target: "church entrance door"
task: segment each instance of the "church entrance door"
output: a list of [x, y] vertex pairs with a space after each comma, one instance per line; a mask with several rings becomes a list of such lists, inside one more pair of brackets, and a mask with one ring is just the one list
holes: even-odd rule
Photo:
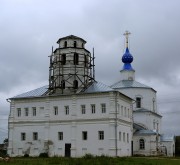
[[71, 144], [70, 143], [66, 143], [65, 146], [65, 157], [71, 157]]

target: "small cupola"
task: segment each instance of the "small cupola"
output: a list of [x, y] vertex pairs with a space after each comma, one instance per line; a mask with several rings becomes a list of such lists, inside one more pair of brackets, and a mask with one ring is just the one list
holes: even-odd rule
[[133, 57], [130, 53], [128, 47], [126, 47], [126, 50], [123, 56], [122, 57], [122, 62], [124, 63], [123, 70], [134, 70], [131, 65], [131, 64], [133, 61]]
[[134, 80], [135, 78], [135, 71], [132, 67], [131, 64], [133, 61], [133, 57], [130, 52], [129, 49], [129, 45], [128, 45], [129, 43], [128, 42], [129, 36], [131, 33], [127, 31], [124, 34], [124, 35], [126, 38], [126, 48], [125, 52], [122, 57], [122, 61], [124, 64], [122, 70], [120, 71], [121, 73], [121, 79], [124, 80]]

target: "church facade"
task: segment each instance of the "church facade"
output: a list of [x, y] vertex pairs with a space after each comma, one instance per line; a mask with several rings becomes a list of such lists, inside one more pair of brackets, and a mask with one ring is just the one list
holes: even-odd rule
[[[79, 157], [89, 153], [94, 155], [125, 156], [130, 156], [132, 153], [131, 143], [132, 139], [132, 99], [129, 97], [99, 82], [95, 81], [94, 76], [94, 64], [93, 57], [88, 50], [85, 49], [85, 41], [81, 38], [71, 35], [58, 40], [59, 47], [55, 50], [52, 51], [52, 55], [50, 57], [49, 82], [49, 86], [45, 86], [26, 93], [21, 94], [10, 99], [11, 101], [9, 120], [9, 139], [8, 154], [11, 156], [22, 156], [27, 153], [31, 156], [37, 156], [41, 153], [47, 153], [51, 156], [66, 156]], [[126, 114], [122, 115], [119, 114], [119, 108], [121, 104], [126, 110]]]
[[[129, 51], [128, 44], [128, 33], [125, 33], [126, 37], [126, 51], [122, 58], [124, 65], [122, 70], [120, 71], [121, 77], [120, 81], [109, 86], [95, 80], [94, 69], [94, 56], [85, 48], [86, 40], [72, 35], [61, 38], [57, 41], [59, 47], [53, 50], [50, 56], [49, 77], [49, 85], [18, 95], [9, 99], [10, 100], [9, 131], [9, 139], [8, 154], [11, 156], [22, 156], [26, 154], [33, 156], [39, 156], [40, 153], [48, 153], [49, 156], [65, 156], [80, 157], [86, 154], [116, 156], [149, 155], [158, 155], [163, 154], [172, 156], [173, 152], [173, 139], [167, 142], [161, 134], [161, 120], [162, 116], [158, 113], [157, 108], [156, 91], [152, 88], [135, 81], [135, 71], [131, 65], [133, 58]], [[171, 147], [171, 151], [166, 149]]]

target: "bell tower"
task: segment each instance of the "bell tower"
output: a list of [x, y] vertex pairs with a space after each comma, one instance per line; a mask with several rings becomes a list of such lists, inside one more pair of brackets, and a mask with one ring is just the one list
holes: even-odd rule
[[54, 94], [66, 94], [77, 93], [87, 88], [91, 83], [95, 81], [94, 78], [94, 52], [92, 57], [91, 54], [85, 47], [86, 41], [83, 39], [73, 35], [71, 35], [59, 39], [56, 43], [60, 46], [54, 50], [52, 48], [52, 53], [50, 56], [49, 77], [49, 89], [48, 93], [49, 95]]

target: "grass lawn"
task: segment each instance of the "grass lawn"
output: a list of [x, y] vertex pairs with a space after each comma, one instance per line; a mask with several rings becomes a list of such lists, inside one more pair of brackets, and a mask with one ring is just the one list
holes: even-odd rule
[[123, 157], [119, 158], [105, 157], [83, 158], [66, 158], [62, 157], [56, 158], [26, 158], [22, 157], [24, 158], [11, 158], [9, 162], [0, 161], [0, 165], [6, 165], [4, 164], [13, 165], [180, 165], [180, 158], [165, 158], [159, 157], [161, 158], [155, 157]]

